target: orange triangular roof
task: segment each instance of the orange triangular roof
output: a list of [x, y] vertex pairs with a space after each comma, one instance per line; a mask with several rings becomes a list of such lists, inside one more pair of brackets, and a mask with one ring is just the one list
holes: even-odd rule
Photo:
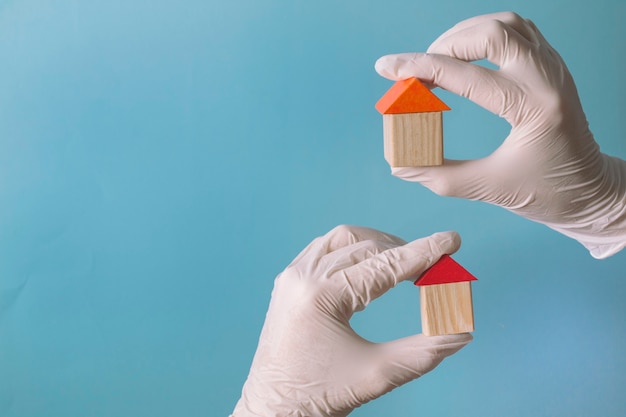
[[386, 92], [376, 104], [376, 108], [380, 113], [385, 114], [414, 113], [427, 112], [434, 112], [450, 110], [451, 109], [416, 78], [409, 78], [409, 79], [398, 81]]
[[415, 285], [419, 286], [439, 284], [443, 284], [478, 280], [464, 268], [449, 256], [444, 254], [433, 266], [426, 271], [415, 281]]

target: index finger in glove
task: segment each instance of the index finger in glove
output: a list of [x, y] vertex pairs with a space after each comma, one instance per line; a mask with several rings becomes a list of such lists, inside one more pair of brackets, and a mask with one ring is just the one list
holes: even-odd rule
[[359, 311], [365, 308], [372, 300], [377, 298], [393, 287], [399, 282], [417, 277], [432, 265], [444, 254], [454, 253], [460, 247], [460, 236], [455, 232], [442, 232], [382, 252], [353, 266], [336, 272], [332, 278], [346, 281], [344, 287], [348, 289], [342, 293], [343, 302], [347, 303], [352, 312]]
[[396, 236], [373, 229], [365, 227], [349, 225], [339, 225], [331, 230], [323, 236], [319, 237], [314, 240], [304, 249], [300, 253], [289, 265], [294, 265], [305, 258], [310, 258], [309, 260], [314, 261], [318, 260], [328, 254], [350, 245], [360, 242], [367, 241], [373, 241], [386, 242], [396, 245], [403, 245], [407, 242]]
[[511, 101], [521, 95], [520, 88], [517, 83], [502, 76], [499, 72], [444, 55], [417, 53], [404, 53], [383, 56], [377, 60], [375, 67], [378, 73], [387, 78], [398, 80], [415, 77], [467, 98], [495, 114], [504, 117], [512, 105]]

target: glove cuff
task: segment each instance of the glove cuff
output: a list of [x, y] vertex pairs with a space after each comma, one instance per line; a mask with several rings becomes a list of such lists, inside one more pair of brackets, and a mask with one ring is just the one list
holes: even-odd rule
[[576, 240], [586, 248], [595, 259], [605, 259], [619, 252], [626, 247], [626, 231], [622, 230], [621, 233], [612, 233], [605, 236], [596, 236], [565, 229], [550, 226], [555, 230], [567, 236]]
[[558, 224], [544, 223], [549, 227], [567, 236], [576, 240], [589, 250], [590, 254], [597, 259], [603, 259], [615, 254], [626, 247], [626, 161], [606, 155], [602, 155], [604, 164], [604, 176], [603, 183], [598, 188], [598, 192], [593, 197], [593, 204], [585, 212], [573, 218], [566, 224]]

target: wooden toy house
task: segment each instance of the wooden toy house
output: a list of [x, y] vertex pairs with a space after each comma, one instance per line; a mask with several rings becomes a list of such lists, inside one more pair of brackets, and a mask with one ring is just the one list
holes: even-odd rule
[[443, 165], [443, 135], [442, 112], [451, 109], [416, 78], [411, 78], [402, 81], [398, 81], [386, 92], [376, 104], [376, 109], [383, 115], [384, 151], [385, 160], [393, 167], [407, 167]]
[[463, 333], [474, 331], [474, 318], [472, 300], [471, 281], [478, 280], [448, 255], [443, 255], [440, 260], [425, 272], [415, 283], [420, 289], [420, 302], [422, 326], [422, 331], [426, 336]]

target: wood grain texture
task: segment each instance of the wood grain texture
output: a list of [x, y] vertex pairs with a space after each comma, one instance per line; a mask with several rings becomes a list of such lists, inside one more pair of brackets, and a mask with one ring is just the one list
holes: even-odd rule
[[422, 332], [428, 336], [463, 333], [474, 331], [474, 321], [471, 286], [471, 282], [461, 282], [457, 283], [428, 285], [420, 287], [420, 302], [422, 326]]
[[384, 157], [392, 167], [409, 167], [443, 165], [443, 135], [442, 112], [427, 112], [425, 113], [387, 114], [383, 114], [384, 144]]

